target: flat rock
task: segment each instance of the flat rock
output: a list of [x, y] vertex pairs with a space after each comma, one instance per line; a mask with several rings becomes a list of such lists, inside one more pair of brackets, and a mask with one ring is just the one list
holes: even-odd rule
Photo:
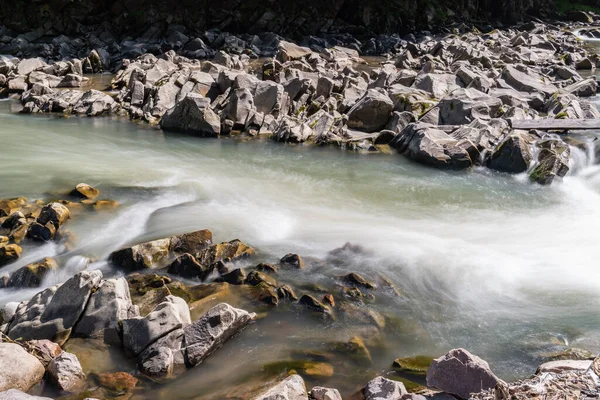
[[11, 343], [0, 343], [0, 391], [6, 391], [10, 389], [17, 389], [23, 391], [28, 391], [31, 387], [40, 382], [44, 375], [44, 367], [38, 359], [24, 350], [21, 346]]
[[9, 390], [0, 392], [0, 400], [53, 400], [52, 398], [37, 396], [30, 395], [19, 390], [15, 389], [11, 389]]
[[545, 373], [555, 373], [559, 374], [572, 371], [585, 371], [589, 369], [593, 362], [592, 360], [558, 360], [556, 361], [551, 361], [543, 364], [538, 367], [536, 374]]

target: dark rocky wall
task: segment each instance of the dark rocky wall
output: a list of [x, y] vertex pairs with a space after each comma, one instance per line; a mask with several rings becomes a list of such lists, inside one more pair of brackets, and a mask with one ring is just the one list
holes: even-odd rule
[[152, 25], [180, 24], [192, 31], [200, 32], [213, 28], [239, 33], [254, 33], [269, 31], [292, 37], [326, 32], [377, 33], [404, 33], [415, 30], [434, 29], [452, 22], [515, 22], [523, 19], [527, 15], [543, 16], [553, 11], [553, 0], [306, 0], [77, 0], [0, 0], [0, 23], [19, 33], [41, 28], [48, 33], [83, 33], [104, 24], [113, 32], [123, 35], [138, 36]]

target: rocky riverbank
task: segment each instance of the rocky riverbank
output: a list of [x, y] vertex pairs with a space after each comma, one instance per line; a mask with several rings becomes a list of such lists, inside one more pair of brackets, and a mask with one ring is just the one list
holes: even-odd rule
[[[248, 42], [241, 40], [238, 52], [208, 51], [200, 38], [182, 40], [179, 52], [172, 50], [162, 53], [164, 41], [156, 48], [158, 56], [146, 52], [149, 46], [141, 42], [123, 42], [115, 64], [107, 46], [92, 50], [87, 57], [48, 62], [41, 58], [4, 58], [0, 63], [0, 82], [3, 92], [20, 96], [25, 113], [52, 112], [92, 116], [118, 114], [160, 125], [163, 129], [210, 137], [241, 135], [249, 138], [267, 137], [280, 142], [331, 145], [368, 152], [395, 151], [419, 163], [439, 168], [461, 170], [480, 165], [509, 174], [528, 173], [533, 181], [546, 185], [568, 173], [571, 145], [588, 151], [587, 145], [576, 139], [537, 130], [526, 131], [511, 128], [513, 120], [537, 120], [592, 119], [600, 117], [600, 112], [586, 99], [595, 95], [598, 86], [594, 77], [582, 78], [580, 71], [593, 71], [599, 61], [596, 55], [588, 51], [569, 25], [532, 22], [507, 30], [494, 30], [486, 33], [458, 30], [451, 35], [398, 38], [394, 45], [386, 48], [388, 59], [373, 69], [360, 56], [377, 42], [331, 47], [327, 41], [307, 47], [285, 41], [275, 35], [257, 37], [257, 51], [246, 51]], [[85, 90], [86, 78], [83, 72], [99, 72], [118, 66], [110, 91]], [[72, 54], [67, 38], [58, 38], [53, 50], [66, 48], [66, 54]], [[250, 67], [251, 56], [276, 55]], [[581, 33], [593, 37], [598, 32], [589, 26]], [[128, 53], [141, 55], [131, 59], [119, 59]], [[211, 61], [198, 60], [212, 54]], [[594, 15], [581, 13], [592, 21]]]
[[[0, 378], [0, 399], [49, 398], [36, 396], [28, 397], [24, 392], [59, 398], [144, 398], [147, 389], [183, 377], [218, 352], [227, 342], [244, 340], [248, 328], [255, 326], [258, 331], [273, 329], [263, 321], [278, 310], [307, 317], [321, 329], [331, 326], [347, 335], [348, 340], [337, 342], [330, 339], [318, 350], [294, 350], [289, 357], [264, 365], [261, 379], [254, 376], [218, 392], [202, 394], [202, 398], [285, 399], [342, 399], [337, 388], [309, 385], [305, 380], [326, 382], [337, 374], [369, 369], [375, 352], [387, 354], [390, 370], [365, 383], [364, 388], [343, 397], [353, 399], [477, 399], [542, 398], [556, 395], [598, 397], [598, 360], [589, 352], [572, 348], [545, 356], [547, 360], [529, 380], [508, 384], [496, 376], [487, 362], [463, 349], [455, 349], [440, 357], [419, 356], [394, 359], [392, 355], [397, 349], [386, 347], [386, 331], [403, 332], [415, 342], [422, 334], [378, 307], [378, 298], [388, 296], [405, 297], [385, 275], [365, 276], [358, 270], [336, 273], [332, 267], [369, 251], [357, 245], [348, 244], [329, 253], [326, 259], [314, 259], [291, 253], [277, 261], [265, 260], [257, 250], [238, 239], [214, 244], [211, 230], [204, 229], [126, 246], [108, 255], [110, 273], [90, 269], [84, 262], [67, 282], [45, 288], [21, 303], [6, 303], [1, 309]], [[82, 183], [63, 193], [55, 193], [50, 201], [29, 201], [25, 198], [0, 200], [0, 264], [8, 265], [44, 243], [57, 243], [68, 253], [70, 220], [118, 207], [115, 201], [103, 200], [98, 189]], [[16, 270], [2, 278], [2, 288], [14, 289], [44, 287], [45, 277], [64, 267], [59, 259], [46, 258]], [[99, 362], [99, 355], [108, 351], [128, 360], [126, 370], [110, 368], [108, 372], [88, 372], [90, 363]], [[304, 277], [317, 271], [330, 275], [330, 279], [321, 285], [308, 284]], [[296, 333], [296, 341], [306, 334]]]

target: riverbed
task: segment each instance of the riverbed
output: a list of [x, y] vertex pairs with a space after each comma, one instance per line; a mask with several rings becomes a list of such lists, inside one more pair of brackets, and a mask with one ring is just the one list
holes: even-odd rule
[[[397, 154], [367, 154], [233, 137], [210, 139], [164, 133], [159, 129], [117, 117], [91, 118], [19, 115], [17, 103], [0, 101], [0, 197], [53, 198], [84, 181], [121, 205], [116, 210], [80, 215], [66, 225], [76, 239], [74, 248], [64, 249], [52, 244], [27, 250], [21, 260], [0, 270], [5, 274], [45, 256], [58, 256], [62, 269], [44, 281], [46, 287], [63, 281], [85, 265], [84, 256], [93, 260], [88, 268], [100, 268], [108, 275], [118, 275], [106, 261], [108, 254], [126, 244], [207, 228], [213, 232], [216, 242], [238, 238], [258, 249], [260, 261], [275, 261], [288, 252], [297, 253], [309, 260], [326, 260], [328, 252], [350, 242], [365, 250], [327, 267], [315, 261], [303, 273], [281, 272], [281, 280], [309, 285], [327, 284], [333, 275], [359, 271], [365, 277], [383, 276], [391, 280], [402, 295], [375, 291], [376, 301], [366, 305], [386, 317], [385, 342], [371, 347], [373, 364], [367, 367], [348, 364], [342, 354], [333, 362], [335, 377], [309, 376], [308, 383], [337, 387], [348, 396], [382, 371], [390, 371], [394, 358], [416, 355], [438, 356], [455, 347], [464, 347], [488, 361], [498, 375], [508, 380], [530, 376], [546, 353], [572, 346], [600, 352], [600, 276], [597, 272], [597, 230], [600, 225], [600, 176], [594, 149], [599, 132], [579, 136], [589, 150], [572, 147], [571, 172], [548, 188], [530, 183], [525, 175], [511, 176], [482, 168], [464, 172], [441, 171], [420, 166]], [[295, 309], [283, 306], [268, 314], [202, 364], [171, 383], [157, 387], [147, 383], [135, 396], [160, 399], [223, 398], [223, 390], [234, 398], [244, 398], [234, 387], [270, 378], [265, 365], [309, 351], [320, 352], [330, 341], [346, 341], [363, 328], [346, 321], [332, 322], [298, 313]], [[125, 357], [73, 341], [87, 372], [110, 370], [136, 370]], [[26, 299], [38, 290], [0, 291], [0, 303]], [[266, 309], [246, 302], [239, 305], [262, 313]]]

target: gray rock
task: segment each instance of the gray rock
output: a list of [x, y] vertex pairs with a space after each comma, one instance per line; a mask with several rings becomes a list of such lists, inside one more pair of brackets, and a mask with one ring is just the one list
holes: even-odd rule
[[456, 89], [440, 101], [438, 105], [440, 112], [439, 117], [441, 125], [458, 125], [467, 124], [476, 119], [488, 120], [496, 116], [503, 102], [500, 99], [494, 98], [474, 89]]
[[318, 400], [342, 400], [341, 395], [337, 389], [321, 387], [317, 386], [313, 387], [310, 393], [311, 399]]
[[547, 373], [551, 373], [560, 374], [572, 371], [578, 371], [583, 372], [589, 369], [593, 362], [592, 360], [559, 360], [555, 361], [551, 361], [543, 364], [538, 367], [536, 374]]
[[531, 151], [531, 140], [527, 134], [516, 133], [507, 137], [493, 152], [488, 161], [488, 167], [498, 171], [512, 173], [521, 173], [527, 171], [533, 158]]
[[129, 318], [122, 321], [124, 346], [134, 354], [138, 355], [151, 344], [162, 337], [175, 330], [187, 326], [190, 322], [189, 310], [184, 300], [173, 296], [167, 296], [164, 301], [158, 305], [145, 317]]
[[284, 95], [285, 92], [283, 86], [271, 81], [259, 81], [256, 85], [254, 96], [254, 104], [256, 108], [256, 111], [264, 114], [268, 114], [283, 109]]
[[299, 60], [306, 57], [312, 53], [311, 49], [305, 47], [299, 46], [293, 43], [281, 40], [279, 43], [278, 48], [278, 52], [276, 57], [278, 61], [283, 62]]
[[226, 111], [226, 117], [234, 122], [235, 125], [240, 126], [245, 126], [252, 113], [256, 110], [252, 93], [247, 89], [235, 89], [230, 96], [228, 105]]
[[94, 337], [101, 336], [105, 329], [115, 325], [121, 320], [137, 316], [137, 308], [133, 306], [127, 281], [124, 277], [116, 279], [110, 279], [102, 281], [98, 290], [91, 295], [89, 302], [83, 315], [75, 327], [73, 335], [87, 337]]
[[454, 169], [458, 170], [468, 168], [473, 164], [468, 151], [464, 148], [471, 143], [464, 144], [449, 135], [443, 131], [437, 129], [431, 125], [420, 123], [411, 123], [389, 144], [405, 156], [420, 163], [443, 169]]
[[210, 99], [203, 97], [199, 94], [189, 93], [183, 100], [176, 104], [173, 108], [166, 112], [161, 121], [161, 129], [197, 134], [204, 136], [217, 137], [221, 132], [221, 124], [219, 116], [210, 109]]
[[157, 117], [162, 117], [167, 111], [171, 109], [175, 106], [177, 97], [180, 91], [179, 87], [176, 83], [177, 74], [173, 74], [173, 76], [166, 82], [160, 86], [159, 86], [154, 98], [154, 105], [151, 110], [152, 116]]
[[155, 378], [167, 378], [172, 375], [174, 367], [174, 359], [172, 350], [169, 348], [161, 347], [149, 353], [140, 364], [140, 371], [149, 376]]
[[192, 324], [184, 328], [187, 361], [190, 365], [194, 366], [200, 363], [207, 357], [223, 345], [228, 339], [242, 330], [255, 319], [256, 314], [247, 312], [243, 310], [235, 308], [225, 303], [220, 303], [212, 308], [198, 320]]
[[3, 323], [7, 323], [11, 322], [13, 318], [20, 303], [18, 302], [9, 302], [4, 305], [0, 311], [0, 318], [2, 322]]
[[84, 114], [88, 116], [92, 116], [109, 115], [116, 111], [118, 105], [113, 98], [106, 94], [97, 90], [90, 90], [85, 92], [73, 107], [73, 112], [77, 114]]
[[40, 382], [44, 375], [44, 367], [38, 359], [24, 350], [21, 346], [11, 343], [0, 343], [0, 391], [6, 391], [10, 389], [17, 389], [23, 391], [28, 391], [31, 387]]
[[530, 93], [535, 92], [541, 93], [548, 97], [557, 92], [558, 88], [552, 84], [546, 83], [541, 75], [533, 73], [529, 74], [520, 71], [511, 65], [505, 67], [502, 73], [503, 79], [511, 86], [518, 91]]
[[276, 385], [264, 393], [254, 398], [253, 400], [309, 400], [304, 381], [300, 375], [293, 374]]
[[29, 59], [24, 59], [19, 62], [16, 67], [18, 75], [27, 75], [36, 70], [42, 68], [46, 65], [41, 59], [37, 58], [33, 58]]
[[348, 127], [354, 129], [366, 132], [377, 132], [384, 128], [390, 119], [390, 115], [394, 108], [394, 105], [389, 96], [374, 89], [370, 89], [348, 112]]
[[93, 290], [97, 289], [103, 274], [98, 270], [93, 271], [81, 271], [63, 284], [49, 288], [37, 294], [28, 303], [21, 303], [9, 328], [8, 333], [9, 337], [13, 339], [21, 338], [25, 340], [40, 339], [46, 339], [51, 340], [61, 345], [68, 339], [74, 326], [83, 312], [87, 304]]
[[427, 92], [435, 98], [440, 99], [456, 89], [462, 87], [462, 83], [456, 75], [450, 74], [443, 74], [429, 73], [427, 74], [422, 74], [417, 76], [412, 87]]
[[83, 391], [86, 385], [86, 377], [83, 371], [80, 363], [78, 359], [73, 353], [63, 352], [52, 360], [48, 366], [48, 374], [52, 382], [62, 391], [70, 393], [77, 393]]
[[566, 87], [562, 90], [575, 95], [579, 97], [588, 97], [595, 96], [597, 92], [598, 86], [595, 78], [591, 78], [584, 80], [580, 81]]
[[453, 349], [448, 353], [440, 358], [434, 359], [427, 372], [427, 385], [440, 390], [460, 397], [464, 399], [469, 398], [471, 394], [494, 388], [498, 384], [504, 383], [492, 373], [487, 362], [463, 349]]
[[305, 142], [314, 136], [314, 131], [305, 123], [298, 119], [293, 117], [285, 116], [281, 121], [274, 133], [273, 138], [278, 141], [284, 142], [299, 143]]
[[0, 392], [0, 400], [54, 400], [47, 397], [36, 396], [30, 395], [19, 390], [15, 389], [11, 389], [9, 390]]
[[408, 393], [403, 383], [395, 381], [379, 376], [368, 383], [363, 390], [363, 394], [366, 400], [400, 400], [402, 396]]

